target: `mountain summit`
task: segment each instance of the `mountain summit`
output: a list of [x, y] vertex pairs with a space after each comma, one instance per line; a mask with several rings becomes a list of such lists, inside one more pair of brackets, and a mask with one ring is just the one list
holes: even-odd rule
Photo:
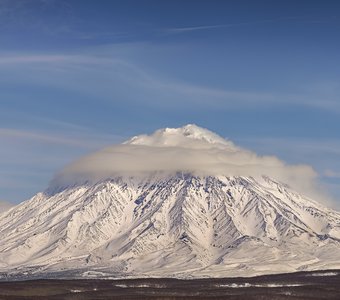
[[249, 276], [282, 272], [340, 268], [340, 214], [314, 201], [282, 183], [281, 178], [298, 179], [302, 184], [313, 183], [309, 167], [303, 166], [289, 166], [274, 157], [262, 157], [241, 148], [211, 132], [193, 125], [175, 129], [161, 129], [150, 135], [137, 136], [120, 145], [112, 146], [80, 159], [60, 172], [46, 191], [0, 215], [0, 276], [19, 276], [23, 274], [33, 277], [61, 276], [74, 278], [85, 277], [115, 278], [128, 276], [195, 277]]
[[193, 146], [193, 143], [190, 144], [190, 142], [200, 141], [207, 146], [212, 147], [222, 147], [237, 148], [232, 142], [226, 140], [214, 133], [206, 129], [197, 126], [193, 124], [189, 124], [185, 126], [180, 128], [167, 128], [158, 130], [151, 135], [142, 135], [136, 136], [124, 143], [126, 144], [137, 145], [153, 146], [164, 147], [174, 147], [178, 146], [183, 147], [188, 147]]

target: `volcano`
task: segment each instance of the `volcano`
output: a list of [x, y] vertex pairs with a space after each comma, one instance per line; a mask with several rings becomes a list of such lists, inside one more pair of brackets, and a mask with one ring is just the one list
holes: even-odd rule
[[260, 157], [205, 129], [192, 125], [188, 125], [181, 128], [169, 128], [158, 130], [154, 134], [137, 136], [120, 145], [112, 146], [80, 159], [59, 172], [45, 191], [1, 214], [0, 219], [0, 274], [1, 278], [16, 277], [112, 278], [133, 277], [169, 277], [186, 278], [250, 276], [306, 270], [340, 269], [340, 213], [328, 208], [301, 192], [302, 183], [298, 189], [281, 181], [286, 178], [293, 182], [310, 173], [306, 166], [288, 166], [274, 157]]

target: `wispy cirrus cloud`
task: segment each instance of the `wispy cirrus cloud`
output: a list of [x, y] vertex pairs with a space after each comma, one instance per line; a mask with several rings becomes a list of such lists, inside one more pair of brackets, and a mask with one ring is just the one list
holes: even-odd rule
[[163, 33], [176, 34], [187, 33], [197, 31], [201, 31], [217, 29], [224, 29], [228, 28], [244, 26], [248, 26], [262, 24], [280, 22], [297, 20], [306, 18], [305, 16], [301, 16], [299, 17], [293, 17], [277, 18], [260, 20], [244, 22], [239, 22], [222, 24], [208, 25], [195, 26], [181, 27], [176, 27], [163, 29]]
[[0, 57], [0, 64], [3, 65], [19, 64], [36, 63], [48, 63], [65, 62], [70, 60], [70, 56], [56, 55], [7, 55], [9, 56], [4, 55]]
[[43, 64], [61, 64], [66, 63], [71, 64], [94, 65], [101, 65], [103, 66], [109, 64], [124, 64], [128, 65], [128, 63], [122, 60], [118, 59], [102, 57], [86, 55], [62, 54], [18, 54], [14, 55], [12, 54], [0, 53], [0, 65], [7, 65], [28, 64], [36, 65]]
[[62, 38], [66, 38], [73, 41], [88, 40], [113, 40], [120, 39], [128, 35], [126, 32], [106, 31], [104, 29], [99, 32], [95, 30], [84, 30], [82, 27], [89, 21], [78, 16], [75, 12], [77, 9], [75, 4], [67, 0], [7, 0], [0, 0], [0, 24], [7, 34], [11, 34], [14, 29], [24, 32], [34, 32], [38, 35], [42, 35], [46, 37]]
[[49, 133], [41, 133], [23, 130], [14, 129], [6, 128], [0, 128], [0, 140], [5, 138], [10, 139], [17, 139], [32, 140], [44, 143], [66, 145], [80, 147], [87, 147], [91, 148], [91, 144], [88, 141], [77, 139], [74, 137], [67, 137], [55, 135], [54, 136]]
[[73, 133], [65, 133], [65, 132], [57, 134], [56, 133], [52, 134], [51, 132], [33, 131], [19, 129], [7, 128], [0, 128], [0, 140], [12, 140], [31, 141], [35, 141], [40, 142], [46, 144], [54, 144], [91, 149], [95, 149], [99, 144], [103, 144], [103, 142], [111, 142], [115, 140], [119, 140], [122, 138], [112, 135], [107, 135], [87, 132], [81, 131], [73, 131]]
[[[209, 106], [209, 109], [228, 109], [241, 108], [248, 109], [262, 105], [300, 105], [328, 110], [335, 112], [340, 112], [340, 104], [336, 97], [337, 93], [330, 94], [308, 89], [300, 93], [288, 93], [282, 94], [265, 91], [254, 91], [234, 90], [193, 84], [173, 79], [164, 78], [129, 61], [118, 56], [79, 54], [38, 54], [34, 55], [24, 54], [10, 55], [2, 54], [0, 58], [0, 64], [10, 72], [15, 73], [17, 82], [29, 82], [39, 85], [57, 86], [59, 88], [73, 90], [82, 93], [105, 97], [111, 94], [116, 94], [115, 101], [119, 98], [130, 98], [134, 102], [142, 101], [147, 105], [167, 107], [177, 106], [178, 104], [190, 106], [195, 105], [202, 107]], [[136, 94], [140, 95], [140, 99], [136, 99]], [[26, 67], [28, 72], [23, 72]], [[31, 74], [27, 79], [27, 73]]]

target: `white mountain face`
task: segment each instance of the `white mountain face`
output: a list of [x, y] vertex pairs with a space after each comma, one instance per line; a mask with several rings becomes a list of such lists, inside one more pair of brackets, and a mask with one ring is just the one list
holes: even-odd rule
[[[62, 180], [63, 186], [56, 186], [57, 180], [44, 192], [0, 215], [0, 274], [29, 274], [33, 276], [49, 276], [55, 273], [59, 276], [88, 277], [158, 276], [163, 277], [215, 277], [246, 276], [303, 270], [332, 269], [340, 268], [340, 213], [327, 208], [296, 192], [286, 185], [266, 176], [252, 176], [221, 174], [206, 174], [193, 170], [151, 170], [134, 174], [87, 180], [81, 182], [73, 181], [69, 186]], [[145, 147], [191, 147], [206, 148], [208, 144], [231, 153], [241, 151], [237, 146], [206, 130], [192, 125], [181, 128], [160, 130], [151, 136], [134, 137], [123, 145], [141, 145]]]

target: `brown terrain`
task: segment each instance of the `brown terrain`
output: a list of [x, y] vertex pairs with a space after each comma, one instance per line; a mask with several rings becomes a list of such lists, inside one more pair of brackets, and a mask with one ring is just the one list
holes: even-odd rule
[[340, 270], [330, 271], [304, 272], [289, 274], [272, 275], [249, 278], [196, 279], [190, 280], [166, 279], [135, 279], [113, 280], [99, 280], [95, 279], [87, 280], [62, 280], [48, 279], [21, 281], [0, 281], [0, 299], [11, 299], [15, 300], [24, 299], [95, 299], [160, 299], [164, 300], [169, 299], [253, 299], [259, 300], [264, 299], [272, 300], [287, 299], [340, 299]]

